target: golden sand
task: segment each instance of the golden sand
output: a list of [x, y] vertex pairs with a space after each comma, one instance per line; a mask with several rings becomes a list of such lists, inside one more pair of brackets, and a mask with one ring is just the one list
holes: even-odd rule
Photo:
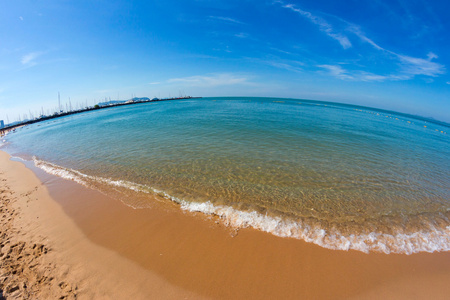
[[112, 250], [101, 247], [90, 241], [86, 236], [64, 212], [60, 204], [51, 198], [47, 187], [63, 181], [56, 178], [47, 178], [44, 185], [33, 172], [26, 168], [22, 163], [8, 160], [10, 156], [0, 150], [0, 190], [1, 210], [0, 290], [5, 299], [151, 299], [202, 299], [197, 295], [170, 284], [155, 273], [145, 269], [126, 258], [122, 257]]
[[[326, 249], [299, 240], [280, 238], [251, 229], [243, 229], [237, 232], [214, 219], [200, 214], [185, 213], [168, 201], [156, 201], [152, 208], [135, 210], [101, 194], [65, 180], [34, 170], [41, 180], [21, 163], [10, 161], [7, 154], [0, 152], [0, 166], [2, 215], [8, 210], [10, 216], [2, 219], [2, 234], [7, 233], [7, 239], [2, 238], [0, 286], [4, 295], [21, 299], [31, 291], [42, 298], [121, 299], [313, 299], [446, 299], [450, 293], [450, 252], [406, 255], [336, 251]], [[23, 242], [25, 251], [10, 251], [12, 244]], [[10, 253], [9, 261], [5, 260], [6, 250]], [[19, 266], [15, 274], [11, 275], [15, 265]]]

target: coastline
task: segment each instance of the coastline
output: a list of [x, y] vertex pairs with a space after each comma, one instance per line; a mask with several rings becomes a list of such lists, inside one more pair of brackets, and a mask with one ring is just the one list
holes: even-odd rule
[[[10, 244], [22, 241], [28, 245], [40, 244], [48, 251], [36, 258], [42, 260], [41, 267], [52, 265], [45, 276], [55, 278], [49, 283], [44, 281], [40, 287], [40, 295], [59, 295], [60, 290], [67, 291], [66, 298], [124, 298], [145, 299], [150, 297], [162, 299], [199, 299], [203, 297], [218, 299], [373, 299], [383, 297], [389, 299], [421, 299], [426, 298], [445, 299], [450, 292], [450, 252], [403, 255], [330, 250], [298, 240], [277, 237], [248, 228], [235, 232], [217, 222], [212, 218], [201, 214], [182, 212], [175, 204], [156, 200], [154, 207], [147, 209], [133, 209], [103, 195], [72, 182], [25, 167], [23, 163], [9, 160], [9, 155], [0, 151], [0, 175], [3, 180], [1, 184], [2, 210], [6, 208], [4, 199], [9, 199], [13, 211], [13, 227], [18, 230], [8, 231]], [[20, 285], [11, 295], [23, 291]], [[2, 233], [7, 224], [2, 221]], [[2, 255], [2, 273], [4, 260]]]
[[201, 297], [172, 285], [152, 272], [144, 269], [133, 262], [110, 250], [97, 245], [89, 240], [86, 236], [65, 213], [60, 204], [50, 196], [48, 187], [61, 180], [57, 178], [39, 178], [21, 162], [11, 161], [9, 154], [0, 150], [0, 193], [2, 217], [1, 222], [1, 249], [0, 282], [1, 296], [7, 299], [78, 299], [148, 299], [148, 297], [163, 299], [201, 299]]
[[88, 106], [84, 108], [76, 110], [72, 110], [64, 112], [63, 111], [57, 112], [51, 115], [42, 115], [41, 117], [16, 123], [12, 125], [10, 124], [0, 129], [0, 137], [15, 129], [19, 128], [23, 126], [29, 125], [40, 122], [71, 115], [92, 111], [109, 108], [128, 105], [145, 103], [176, 100], [180, 100], [199, 99], [203, 97], [199, 97], [183, 96], [185, 97], [167, 98], [163, 99], [151, 100], [147, 97], [128, 100], [115, 100], [118, 102], [113, 104], [112, 103], [108, 104], [101, 105], [97, 104], [95, 106], [91, 107]]

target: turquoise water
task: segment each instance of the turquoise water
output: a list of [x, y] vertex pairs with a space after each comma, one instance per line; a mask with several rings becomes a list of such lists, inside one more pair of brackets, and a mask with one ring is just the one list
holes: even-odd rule
[[444, 125], [404, 115], [353, 106], [303, 100], [252, 98], [205, 98], [201, 99], [147, 103], [94, 111], [30, 125], [7, 137], [4, 149], [17, 156], [34, 160], [36, 165], [49, 172], [106, 192], [135, 208], [151, 207], [156, 198], [175, 201], [184, 209], [218, 215], [225, 223], [239, 228], [249, 226], [281, 236], [299, 238], [333, 249], [408, 253], [450, 249], [450, 128]]

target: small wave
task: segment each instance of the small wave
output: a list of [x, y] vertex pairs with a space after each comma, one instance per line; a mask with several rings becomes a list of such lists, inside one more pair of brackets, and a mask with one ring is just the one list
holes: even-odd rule
[[424, 230], [410, 234], [402, 233], [398, 233], [394, 235], [381, 233], [372, 232], [367, 234], [357, 234], [343, 235], [337, 230], [328, 230], [315, 226], [310, 225], [300, 220], [295, 221], [261, 214], [255, 211], [251, 212], [240, 211], [228, 206], [216, 206], [209, 202], [204, 203], [200, 203], [181, 201], [180, 204], [183, 209], [195, 212], [202, 212], [206, 214], [215, 215], [224, 220], [225, 224], [238, 228], [243, 228], [250, 227], [282, 237], [287, 237], [305, 240], [307, 242], [313, 243], [328, 249], [339, 250], [356, 250], [368, 253], [371, 251], [387, 253], [411, 254], [421, 252], [450, 251], [450, 226], [440, 229], [430, 224], [428, 230]]
[[[160, 195], [180, 205], [181, 209], [192, 212], [198, 212], [219, 217], [225, 225], [238, 229], [251, 227], [280, 237], [300, 239], [332, 250], [357, 250], [365, 253], [374, 252], [406, 254], [411, 254], [421, 252], [450, 251], [450, 226], [439, 228], [429, 223], [428, 228], [412, 233], [398, 232], [394, 234], [376, 232], [352, 234], [343, 234], [337, 229], [326, 229], [303, 220], [294, 220], [262, 214], [255, 211], [240, 211], [229, 206], [215, 205], [209, 201], [201, 203], [197, 202], [189, 202], [170, 195], [160, 190], [144, 185], [122, 180], [116, 180], [95, 176], [86, 175], [78, 171], [62, 167], [33, 157], [35, 165], [50, 174], [74, 181], [84, 186], [92, 188], [92, 182], [123, 188], [137, 192]], [[137, 209], [137, 207], [123, 201], [127, 205]]]
[[7, 144], [7, 140], [5, 139], [6, 135], [10, 132], [7, 132], [2, 135], [0, 135], [0, 148], [1, 148]]
[[19, 156], [11, 156], [12, 159], [19, 160], [25, 162], [27, 162], [27, 160]]
[[[87, 175], [75, 170], [69, 168], [65, 168], [52, 163], [40, 160], [33, 156], [33, 161], [35, 166], [43, 170], [48, 173], [65, 179], [74, 181], [86, 187], [95, 189], [104, 192], [98, 186], [103, 184], [110, 187], [114, 187], [129, 190], [140, 193], [159, 193], [159, 191], [151, 188], [147, 186], [123, 180], [113, 180], [113, 179]], [[133, 208], [141, 208], [136, 206], [131, 205], [125, 202], [123, 203]]]

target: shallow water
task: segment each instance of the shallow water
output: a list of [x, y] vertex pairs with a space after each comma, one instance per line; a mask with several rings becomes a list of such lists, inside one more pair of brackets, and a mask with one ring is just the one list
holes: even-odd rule
[[205, 98], [198, 99], [149, 103], [107, 109], [65, 117], [28, 126], [6, 137], [6, 151], [28, 159], [34, 158], [36, 165], [51, 173], [74, 180], [113, 195], [128, 205], [138, 208], [151, 207], [155, 193], [179, 203], [185, 209], [219, 215], [228, 224], [238, 227], [250, 226], [282, 236], [301, 238], [328, 248], [405, 253], [450, 250], [450, 139], [448, 126], [404, 115], [353, 106], [303, 100], [252, 98]]

